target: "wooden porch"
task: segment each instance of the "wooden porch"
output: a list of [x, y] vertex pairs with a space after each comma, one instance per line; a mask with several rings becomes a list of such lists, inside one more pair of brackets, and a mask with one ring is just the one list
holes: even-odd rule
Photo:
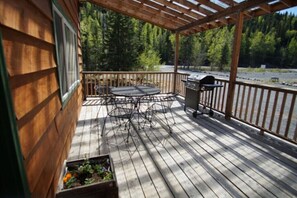
[[[95, 156], [101, 154], [110, 153], [114, 162], [120, 197], [297, 197], [297, 147], [273, 138], [269, 134], [261, 135], [255, 130], [234, 120], [226, 121], [222, 115], [216, 113], [213, 118], [206, 115], [199, 116], [195, 120], [190, 112], [184, 112], [182, 97], [172, 105], [176, 124], [172, 125], [173, 133], [169, 134], [162, 122], [158, 121], [152, 129], [148, 127], [137, 131], [132, 131], [132, 138], [127, 144], [123, 139], [127, 134], [123, 130], [113, 134], [112, 130], [103, 137], [99, 136], [103, 120], [106, 114], [105, 107], [101, 108], [97, 117], [99, 106], [99, 100], [95, 98], [87, 98], [83, 105], [77, 125], [68, 159], [75, 159]], [[107, 123], [107, 131], [111, 124]]]

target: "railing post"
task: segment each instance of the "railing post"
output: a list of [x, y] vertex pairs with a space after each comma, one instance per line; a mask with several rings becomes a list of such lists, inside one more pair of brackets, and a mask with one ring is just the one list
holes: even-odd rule
[[231, 63], [231, 68], [229, 80], [229, 85], [228, 90], [226, 107], [225, 112], [225, 117], [226, 119], [230, 119], [232, 115], [233, 104], [234, 96], [235, 85], [237, 72], [237, 67], [239, 58], [241, 41], [241, 37], [243, 26], [243, 12], [239, 12], [235, 28], [233, 44], [232, 58]]
[[175, 58], [174, 69], [173, 88], [173, 92], [176, 93], [176, 87], [177, 71], [178, 64], [179, 52], [179, 32], [176, 32], [175, 37]]

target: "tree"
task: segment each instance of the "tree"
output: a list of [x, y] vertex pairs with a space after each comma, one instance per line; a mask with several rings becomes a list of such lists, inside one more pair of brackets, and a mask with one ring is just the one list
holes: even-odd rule
[[287, 49], [288, 58], [289, 62], [288, 60], [288, 66], [295, 68], [297, 68], [297, 39], [295, 38], [293, 38], [290, 42]]
[[205, 45], [204, 33], [200, 33], [194, 37], [193, 55], [193, 64], [195, 68], [200, 66], [205, 65], [205, 62], [207, 58], [207, 51], [208, 49], [206, 43]]
[[[173, 64], [174, 58], [175, 35], [168, 31], [153, 25], [108, 11], [89, 3], [83, 3], [80, 15], [81, 40], [83, 53], [84, 69], [89, 70], [137, 70], [142, 68], [140, 64], [144, 55], [149, 56], [153, 54], [159, 57], [161, 63]], [[240, 55], [239, 60], [239, 65], [244, 66], [257, 66], [261, 64], [266, 64], [280, 67], [284, 66], [289, 67], [296, 67], [295, 45], [297, 38], [297, 17], [287, 13], [283, 14], [276, 13], [259, 17], [244, 22]], [[215, 29], [189, 36], [184, 37], [180, 36], [179, 63], [190, 66], [191, 65], [198, 67], [202, 65], [211, 65], [212, 69], [217, 68], [221, 70], [225, 69], [229, 64], [230, 60], [231, 44], [233, 36], [234, 26], [227, 26], [227, 27]]]
[[230, 61], [230, 50], [229, 50], [231, 42], [230, 41], [231, 35], [231, 31], [229, 31], [226, 27], [216, 31], [218, 32], [214, 35], [213, 36], [211, 40], [211, 43], [208, 50], [208, 58], [210, 61], [212, 70], [216, 67], [217, 67], [219, 71], [223, 71]]
[[137, 62], [137, 48], [135, 44], [136, 42], [135, 34], [133, 25], [132, 21], [129, 17], [118, 14], [113, 12], [109, 12], [107, 17], [108, 27], [106, 32], [106, 36], [104, 41], [106, 49], [105, 48], [106, 54], [107, 65], [103, 65], [105, 70], [118, 71], [126, 71], [133, 70], [133, 67], [135, 67]]
[[262, 32], [258, 31], [255, 33], [254, 33], [250, 39], [250, 48], [249, 48], [251, 60], [251, 65], [256, 66], [256, 63], [263, 63], [264, 59], [264, 57], [262, 53], [265, 51], [265, 47], [264, 40], [265, 40], [264, 35]]
[[161, 60], [159, 55], [155, 50], [151, 49], [146, 49], [141, 55], [140, 53], [139, 60], [139, 65], [141, 66], [142, 70], [147, 71], [151, 71], [159, 69], [156, 67], [160, 65], [160, 60]]
[[184, 66], [188, 66], [188, 70], [189, 68], [189, 66], [192, 65], [193, 59], [193, 54], [194, 40], [194, 36], [190, 35], [192, 36], [181, 37], [180, 42], [180, 56], [179, 58]]

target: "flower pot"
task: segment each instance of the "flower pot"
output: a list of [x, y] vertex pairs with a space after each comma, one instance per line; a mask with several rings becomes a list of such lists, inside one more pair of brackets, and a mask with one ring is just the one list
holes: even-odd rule
[[[112, 197], [118, 197], [118, 188], [115, 174], [114, 170], [114, 166], [110, 155], [102, 155], [96, 157], [85, 159], [76, 160], [67, 162], [63, 174], [63, 182], [62, 178], [56, 195], [57, 198], [78, 197]], [[103, 177], [99, 176], [97, 175], [106, 175]]]

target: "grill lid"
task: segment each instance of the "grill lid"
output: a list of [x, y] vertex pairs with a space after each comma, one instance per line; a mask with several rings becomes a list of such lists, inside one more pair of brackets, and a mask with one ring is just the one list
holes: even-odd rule
[[190, 75], [187, 79], [187, 81], [194, 82], [202, 84], [214, 84], [215, 80], [214, 76], [208, 75], [203, 75], [194, 74]]

